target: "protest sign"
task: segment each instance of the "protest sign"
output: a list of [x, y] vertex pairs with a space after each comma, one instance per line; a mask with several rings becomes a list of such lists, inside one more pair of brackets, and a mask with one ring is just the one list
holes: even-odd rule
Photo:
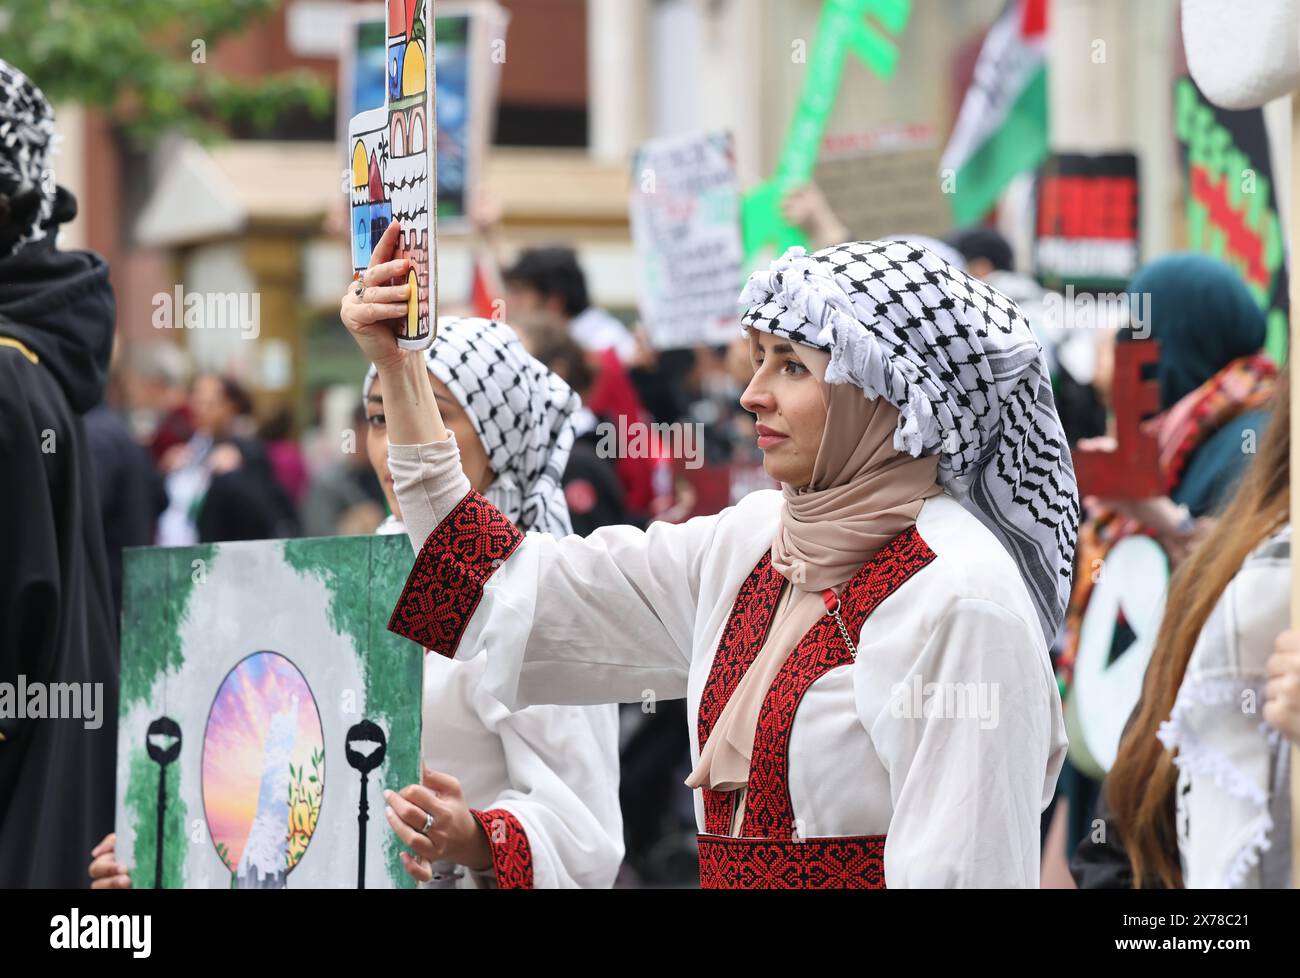
[[731, 137], [724, 132], [649, 142], [638, 149], [633, 159], [630, 217], [640, 272], [642, 320], [652, 343], [658, 349], [724, 344], [740, 336], [738, 298], [744, 279], [739, 221], [740, 202]]

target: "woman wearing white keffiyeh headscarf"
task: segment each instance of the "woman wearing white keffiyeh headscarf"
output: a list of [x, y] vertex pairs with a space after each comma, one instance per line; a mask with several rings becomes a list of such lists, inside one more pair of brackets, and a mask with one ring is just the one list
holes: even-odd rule
[[751, 305], [742, 322], [746, 329], [759, 329], [832, 354], [825, 381], [852, 384], [872, 398], [882, 396], [901, 411], [893, 446], [912, 455], [939, 454], [939, 483], [985, 524], [1012, 554], [1030, 591], [1048, 644], [1060, 626], [1068, 596], [1079, 514], [1078, 496], [1068, 446], [1054, 406], [1047, 363], [1026, 318], [1007, 297], [918, 245], [903, 241], [846, 243], [808, 255], [796, 246], [767, 270], [752, 276], [740, 298]]
[[[450, 392], [469, 421], [486, 456], [489, 471], [483, 492], [507, 517], [520, 526], [566, 536], [572, 529], [561, 480], [576, 435], [572, 417], [582, 402], [562, 379], [530, 355], [512, 329], [503, 323], [479, 318], [439, 317], [438, 340], [424, 351], [429, 372]], [[370, 401], [378, 369], [372, 364], [363, 383], [363, 400]]]
[[410, 534], [420, 553], [389, 627], [446, 656], [486, 663], [483, 685], [505, 704], [641, 702], [687, 698], [703, 887], [831, 888], [1037, 886], [1040, 814], [1052, 794], [1066, 746], [1060, 702], [1047, 653], [1067, 588], [1078, 503], [1039, 348], [1013, 303], [912, 243], [867, 241], [807, 256], [793, 251], [752, 279], [745, 292], [753, 377], [740, 402], [754, 414], [766, 470], [783, 488], [753, 492], [722, 513], [673, 525], [603, 527], [585, 538], [519, 531], [463, 477], [441, 423], [410, 407], [429, 396], [374, 332], [355, 336], [383, 357], [403, 396], [384, 408], [424, 454], [419, 480], [397, 489], [403, 509], [422, 508], [433, 532]]
[[[389, 798], [388, 822], [416, 854], [402, 854], [408, 873], [430, 888], [608, 887], [613, 884], [623, 853], [618, 793], [618, 719], [615, 706], [537, 706], [511, 713], [481, 687], [483, 662], [456, 663], [425, 656], [422, 750], [426, 773], [422, 781]], [[455, 474], [473, 481], [511, 521], [523, 527], [565, 534], [571, 529], [560, 481], [575, 434], [571, 417], [580, 399], [563, 381], [530, 356], [507, 324], [482, 319], [442, 317], [438, 322], [437, 341], [422, 354], [450, 434], [448, 447], [464, 446], [465, 468]], [[418, 506], [400, 507], [394, 492], [416, 480], [422, 466], [420, 446], [388, 444], [384, 412], [385, 389], [373, 364], [363, 384], [369, 454], [393, 511], [379, 533], [429, 532]]]

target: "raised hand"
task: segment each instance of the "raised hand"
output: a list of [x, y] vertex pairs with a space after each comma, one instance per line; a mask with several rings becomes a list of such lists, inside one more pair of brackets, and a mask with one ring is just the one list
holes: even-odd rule
[[[400, 364], [408, 352], [397, 345], [397, 335], [405, 326], [410, 288], [405, 279], [412, 263], [407, 258], [393, 259], [400, 231], [400, 223], [393, 219], [374, 248], [369, 265], [361, 277], [343, 296], [341, 304], [341, 319], [368, 360], [381, 367]], [[392, 284], [400, 279], [402, 284]]]

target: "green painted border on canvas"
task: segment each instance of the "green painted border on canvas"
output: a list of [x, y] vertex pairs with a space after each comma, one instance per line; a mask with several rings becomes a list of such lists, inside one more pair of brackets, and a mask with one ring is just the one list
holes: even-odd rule
[[[312, 538], [282, 541], [285, 560], [297, 570], [319, 577], [332, 594], [329, 612], [331, 624], [338, 633], [349, 637], [363, 654], [366, 717], [382, 720], [388, 731], [387, 757], [383, 768], [390, 783], [384, 786], [395, 790], [420, 780], [421, 718], [423, 687], [423, 651], [418, 645], [387, 630], [387, 624], [414, 560], [406, 535]], [[404, 847], [385, 827], [385, 852], [389, 875], [401, 888], [414, 888], [414, 882], [405, 871], [399, 857]], [[361, 561], [348, 560], [349, 551], [360, 544], [367, 547], [364, 571]], [[405, 774], [388, 760], [393, 758], [414, 758]], [[356, 595], [365, 595], [365, 601], [349, 600]]]

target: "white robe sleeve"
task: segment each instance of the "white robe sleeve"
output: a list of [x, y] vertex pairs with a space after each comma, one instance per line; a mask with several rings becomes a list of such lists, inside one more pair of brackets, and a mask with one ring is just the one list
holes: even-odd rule
[[[618, 719], [616, 706], [574, 707], [543, 706], [512, 713], [480, 691], [480, 713], [499, 738], [505, 756], [509, 785], [486, 809], [474, 812], [488, 837], [493, 853], [493, 885], [500, 887], [514, 883], [512, 860], [527, 862], [528, 886], [535, 888], [611, 888], [623, 856], [622, 820], [619, 805]], [[512, 829], [524, 835], [523, 845], [509, 837]], [[483, 883], [482, 874], [471, 873], [471, 882]]]
[[1251, 554], [1220, 597], [1201, 630], [1191, 654], [1170, 718], [1160, 726], [1159, 737], [1180, 768], [1176, 792], [1177, 831], [1185, 888], [1269, 888], [1286, 886], [1289, 880], [1289, 846], [1285, 828], [1289, 798], [1287, 750], [1280, 734], [1262, 721], [1267, 659], [1275, 637], [1288, 623], [1290, 599], [1289, 533], [1283, 532]]
[[[887, 678], [859, 660], [854, 680], [859, 712], [889, 775], [892, 806], [884, 857], [886, 884], [892, 888], [1038, 887], [1039, 881], [1041, 812], [1064, 753], [1065, 739], [1059, 708], [1052, 710], [1056, 690], [1042, 657], [1042, 634], [1038, 621], [1026, 622], [1000, 605], [981, 598], [957, 598], [926, 640], [916, 660]], [[892, 684], [882, 709], [883, 690], [866, 688], [883, 680]]]
[[[682, 524], [653, 523], [646, 532], [627, 525], [602, 527], [585, 538], [573, 535], [560, 539], [536, 532], [523, 533], [473, 489], [451, 507], [424, 543], [388, 627], [440, 654], [466, 660], [485, 650], [489, 658], [483, 681], [490, 693], [512, 710], [530, 704], [595, 704], [685, 697], [703, 561], [720, 517], [699, 517]], [[428, 494], [420, 481], [395, 483], [404, 515], [408, 506], [427, 506]]]

